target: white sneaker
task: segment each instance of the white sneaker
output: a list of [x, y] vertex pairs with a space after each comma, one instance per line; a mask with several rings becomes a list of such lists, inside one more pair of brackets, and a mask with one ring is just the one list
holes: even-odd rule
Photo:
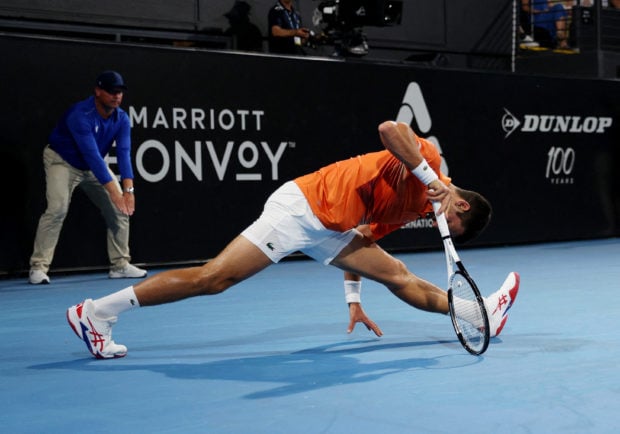
[[123, 357], [127, 354], [127, 350], [126, 346], [116, 344], [112, 339], [111, 331], [112, 325], [116, 323], [117, 317], [102, 319], [95, 316], [94, 311], [94, 305], [92, 299], [88, 299], [83, 302], [68, 309], [66, 313], [67, 321], [77, 336], [84, 341], [88, 349], [93, 356], [98, 359], [118, 358]]
[[124, 268], [111, 268], [109, 272], [109, 278], [141, 278], [147, 276], [147, 271], [139, 268], [131, 264], [127, 264]]
[[520, 275], [516, 272], [511, 272], [506, 279], [498, 291], [492, 294], [484, 300], [488, 315], [490, 330], [490, 337], [498, 336], [502, 330], [507, 320], [507, 313], [515, 301], [519, 289], [520, 281]]
[[50, 280], [47, 274], [41, 270], [39, 269], [31, 269], [29, 273], [29, 283], [34, 284], [49, 284]]
[[525, 35], [522, 39], [520, 43], [520, 47], [523, 48], [531, 48], [538, 47], [541, 45], [537, 42], [529, 35]]

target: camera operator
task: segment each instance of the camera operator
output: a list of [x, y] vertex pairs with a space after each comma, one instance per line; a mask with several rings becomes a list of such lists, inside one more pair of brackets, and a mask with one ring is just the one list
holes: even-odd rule
[[269, 10], [268, 17], [268, 38], [269, 52], [280, 54], [305, 54], [303, 47], [306, 43], [310, 35], [309, 29], [302, 27], [302, 17], [293, 6], [293, 0], [278, 0], [274, 6]]

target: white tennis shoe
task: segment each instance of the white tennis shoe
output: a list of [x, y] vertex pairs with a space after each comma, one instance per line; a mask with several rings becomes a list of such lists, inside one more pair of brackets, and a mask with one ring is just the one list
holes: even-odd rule
[[48, 284], [50, 283], [50, 279], [48, 275], [42, 270], [38, 269], [31, 269], [29, 272], [29, 283], [34, 284]]
[[516, 272], [511, 272], [502, 285], [499, 290], [484, 299], [486, 309], [489, 321], [490, 331], [490, 336], [494, 337], [499, 335], [506, 323], [508, 317], [507, 312], [512, 306], [517, 296], [520, 283], [520, 275]]
[[116, 344], [112, 339], [111, 329], [112, 325], [116, 323], [117, 317], [103, 319], [96, 317], [94, 313], [94, 304], [92, 299], [88, 299], [83, 302], [67, 309], [66, 316], [69, 324], [77, 336], [84, 341], [88, 349], [93, 356], [98, 359], [118, 358], [123, 357], [127, 354], [127, 350], [126, 346]]
[[109, 278], [113, 279], [118, 278], [142, 278], [147, 276], [147, 270], [142, 269], [128, 263], [124, 267], [120, 268], [111, 268], [109, 271]]

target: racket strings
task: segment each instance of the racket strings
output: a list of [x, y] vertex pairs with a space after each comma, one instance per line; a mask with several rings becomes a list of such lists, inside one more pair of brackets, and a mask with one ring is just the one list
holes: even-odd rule
[[458, 273], [452, 276], [450, 287], [452, 292], [452, 307], [454, 314], [454, 320], [461, 334], [461, 336], [472, 349], [477, 350], [481, 348], [485, 345], [485, 316], [483, 311], [484, 307], [479, 303], [475, 293], [468, 280]]

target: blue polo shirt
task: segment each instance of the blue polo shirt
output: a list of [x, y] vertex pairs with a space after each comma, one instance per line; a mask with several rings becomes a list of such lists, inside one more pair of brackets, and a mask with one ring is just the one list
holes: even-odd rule
[[94, 95], [84, 100], [79, 102], [70, 107], [63, 115], [49, 136], [50, 147], [55, 151], [69, 164], [79, 170], [91, 170], [101, 184], [106, 184], [112, 180], [108, 167], [104, 159], [111, 149], [112, 145], [116, 140], [117, 162], [122, 179], [133, 179], [133, 175], [130, 151], [131, 146], [129, 117], [125, 111], [119, 108], [107, 119], [100, 116], [95, 106]]

